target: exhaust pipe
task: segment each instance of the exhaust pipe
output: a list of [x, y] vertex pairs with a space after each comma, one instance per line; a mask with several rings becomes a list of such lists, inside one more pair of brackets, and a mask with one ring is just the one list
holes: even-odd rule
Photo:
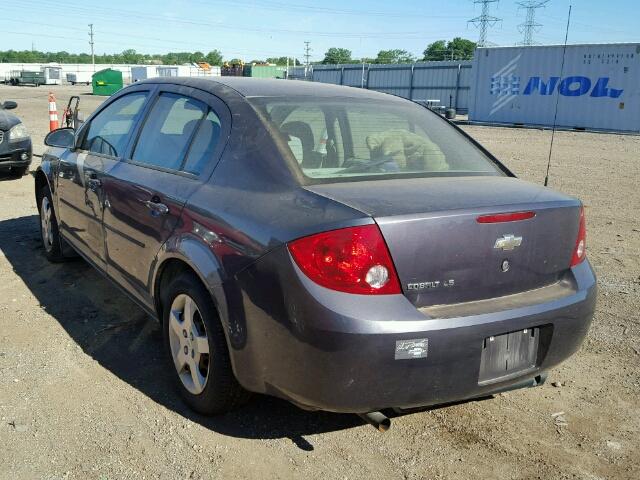
[[371, 425], [379, 431], [384, 433], [389, 429], [391, 425], [391, 421], [389, 418], [379, 411], [373, 411], [375, 412], [364, 413], [358, 414], [359, 417]]

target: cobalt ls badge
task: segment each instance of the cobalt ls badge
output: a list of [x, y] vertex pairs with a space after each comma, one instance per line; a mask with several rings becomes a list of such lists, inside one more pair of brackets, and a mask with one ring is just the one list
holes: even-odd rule
[[423, 339], [400, 340], [396, 341], [395, 356], [395, 360], [426, 358], [428, 354], [428, 338], [421, 338]]

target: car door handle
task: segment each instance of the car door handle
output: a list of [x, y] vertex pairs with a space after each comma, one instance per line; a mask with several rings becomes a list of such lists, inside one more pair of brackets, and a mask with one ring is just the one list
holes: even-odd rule
[[152, 216], [165, 215], [169, 213], [169, 207], [163, 203], [160, 202], [158, 198], [153, 198], [153, 199], [141, 202], [150, 210]]

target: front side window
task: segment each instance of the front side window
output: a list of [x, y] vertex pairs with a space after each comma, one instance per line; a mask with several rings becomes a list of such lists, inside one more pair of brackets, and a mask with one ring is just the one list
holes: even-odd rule
[[147, 96], [147, 92], [137, 92], [120, 97], [103, 110], [92, 120], [82, 144], [82, 149], [95, 153], [118, 157], [123, 155], [133, 127], [141, 112]]
[[497, 165], [455, 129], [423, 107], [407, 102], [398, 101], [362, 100], [349, 98], [331, 99], [295, 98], [255, 98], [251, 100], [280, 134], [306, 179], [311, 183], [331, 181], [394, 177], [406, 178], [432, 176], [498, 175], [503, 174]]
[[138, 162], [172, 170], [180, 170], [193, 138], [201, 123], [207, 114], [207, 107], [203, 102], [187, 97], [170, 93], [162, 93], [152, 108], [142, 129], [131, 160]]

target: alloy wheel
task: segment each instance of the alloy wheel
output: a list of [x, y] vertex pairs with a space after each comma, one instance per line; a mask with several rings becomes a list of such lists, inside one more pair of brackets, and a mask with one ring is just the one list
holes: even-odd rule
[[169, 317], [169, 340], [172, 358], [177, 372], [184, 387], [191, 393], [195, 395], [201, 394], [207, 383], [210, 367], [209, 343], [205, 325], [196, 303], [191, 297], [185, 294], [180, 294], [172, 301]]
[[41, 203], [40, 215], [41, 219], [41, 229], [43, 242], [45, 250], [50, 253], [53, 248], [54, 240], [52, 222], [52, 211], [51, 204], [49, 200], [48, 196], [43, 196]]

